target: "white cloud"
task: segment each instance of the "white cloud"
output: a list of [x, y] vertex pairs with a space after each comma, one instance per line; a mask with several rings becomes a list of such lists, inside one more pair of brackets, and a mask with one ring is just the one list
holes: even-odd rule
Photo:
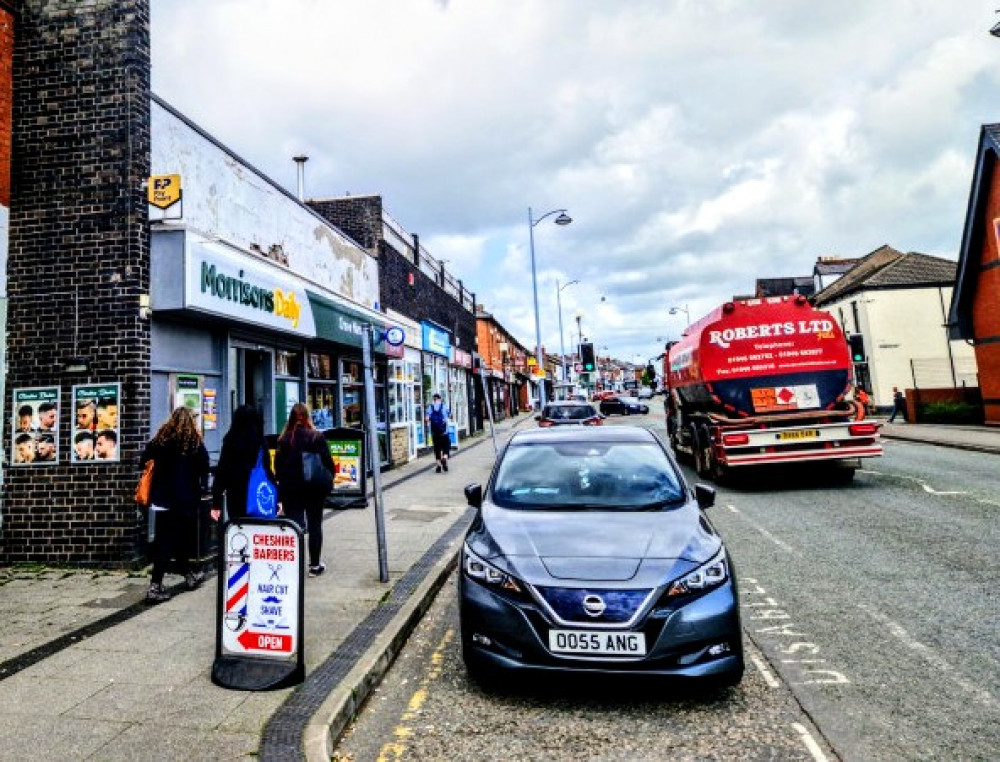
[[559, 346], [556, 282], [582, 281], [561, 293], [565, 335], [575, 313], [614, 355], [653, 354], [656, 337], [683, 326], [668, 306], [688, 305], [693, 319], [735, 294], [750, 292], [755, 278], [810, 274], [817, 255], [861, 255], [882, 244], [954, 257], [960, 240], [980, 123], [996, 121], [1000, 43], [989, 35], [995, 4], [907, 0], [835, 3], [717, 0], [633, 1], [577, 0], [156, 0], [153, 4], [154, 90], [286, 188], [295, 188], [294, 154], [308, 153], [306, 194], [381, 193], [391, 214], [425, 243], [527, 347], [535, 345], [526, 210], [569, 209], [574, 224], [561, 229], [543, 222], [535, 230], [543, 344]]

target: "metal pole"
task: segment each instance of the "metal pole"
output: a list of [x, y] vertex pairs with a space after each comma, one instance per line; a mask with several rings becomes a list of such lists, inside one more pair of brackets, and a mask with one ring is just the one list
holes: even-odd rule
[[529, 244], [532, 274], [534, 313], [536, 336], [536, 375], [540, 370], [542, 374], [539, 382], [539, 411], [545, 407], [545, 384], [544, 365], [542, 357], [538, 295], [536, 265], [533, 238], [533, 230], [535, 222], [532, 217], [532, 212], [530, 206], [528, 210], [529, 232]]
[[564, 384], [568, 384], [568, 376], [564, 343], [564, 338], [562, 317], [561, 310], [561, 287], [557, 279], [557, 307], [560, 342], [560, 357], [562, 369], [562, 380]]
[[366, 324], [363, 331], [363, 360], [366, 409], [365, 424], [368, 434], [369, 463], [372, 469], [374, 506], [375, 510], [377, 542], [378, 548], [379, 576], [381, 582], [385, 583], [389, 582], [381, 476], [374, 388], [374, 375], [372, 361], [374, 325]]
[[498, 449], [496, 441], [494, 416], [491, 396], [488, 391], [486, 381], [484, 374], [480, 372], [479, 377], [482, 386], [487, 408], [488, 417], [490, 425], [491, 436], [495, 454], [498, 454]]

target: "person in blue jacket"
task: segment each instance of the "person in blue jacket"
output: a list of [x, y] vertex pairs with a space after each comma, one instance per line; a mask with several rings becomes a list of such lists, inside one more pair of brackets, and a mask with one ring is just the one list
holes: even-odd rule
[[432, 403], [427, 407], [426, 418], [431, 434], [435, 459], [437, 461], [436, 472], [448, 471], [448, 460], [451, 444], [448, 432], [448, 420], [450, 416], [450, 410], [443, 402], [440, 394], [434, 393]]

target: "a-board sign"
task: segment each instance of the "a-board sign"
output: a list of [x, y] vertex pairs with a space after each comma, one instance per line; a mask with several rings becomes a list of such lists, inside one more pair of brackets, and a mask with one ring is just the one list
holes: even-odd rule
[[327, 504], [336, 507], [365, 507], [367, 503], [367, 484], [365, 434], [363, 429], [337, 427], [322, 431], [335, 467], [333, 492], [326, 499]]
[[296, 523], [283, 519], [270, 520], [245, 518], [226, 524], [220, 556], [216, 651], [212, 679], [217, 685], [242, 690], [264, 690], [289, 686], [301, 682], [304, 676], [303, 643], [303, 536]]

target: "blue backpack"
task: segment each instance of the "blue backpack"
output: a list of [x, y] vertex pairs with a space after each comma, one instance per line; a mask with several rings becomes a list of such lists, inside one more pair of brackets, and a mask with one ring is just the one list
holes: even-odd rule
[[445, 413], [443, 405], [438, 408], [432, 406], [428, 417], [429, 417], [431, 432], [438, 435], [447, 434], [447, 417]]
[[264, 451], [262, 447], [258, 453], [256, 463], [251, 472], [248, 484], [246, 512], [248, 516], [260, 518], [275, 518], [277, 514], [277, 491], [274, 484], [269, 480], [263, 464]]

